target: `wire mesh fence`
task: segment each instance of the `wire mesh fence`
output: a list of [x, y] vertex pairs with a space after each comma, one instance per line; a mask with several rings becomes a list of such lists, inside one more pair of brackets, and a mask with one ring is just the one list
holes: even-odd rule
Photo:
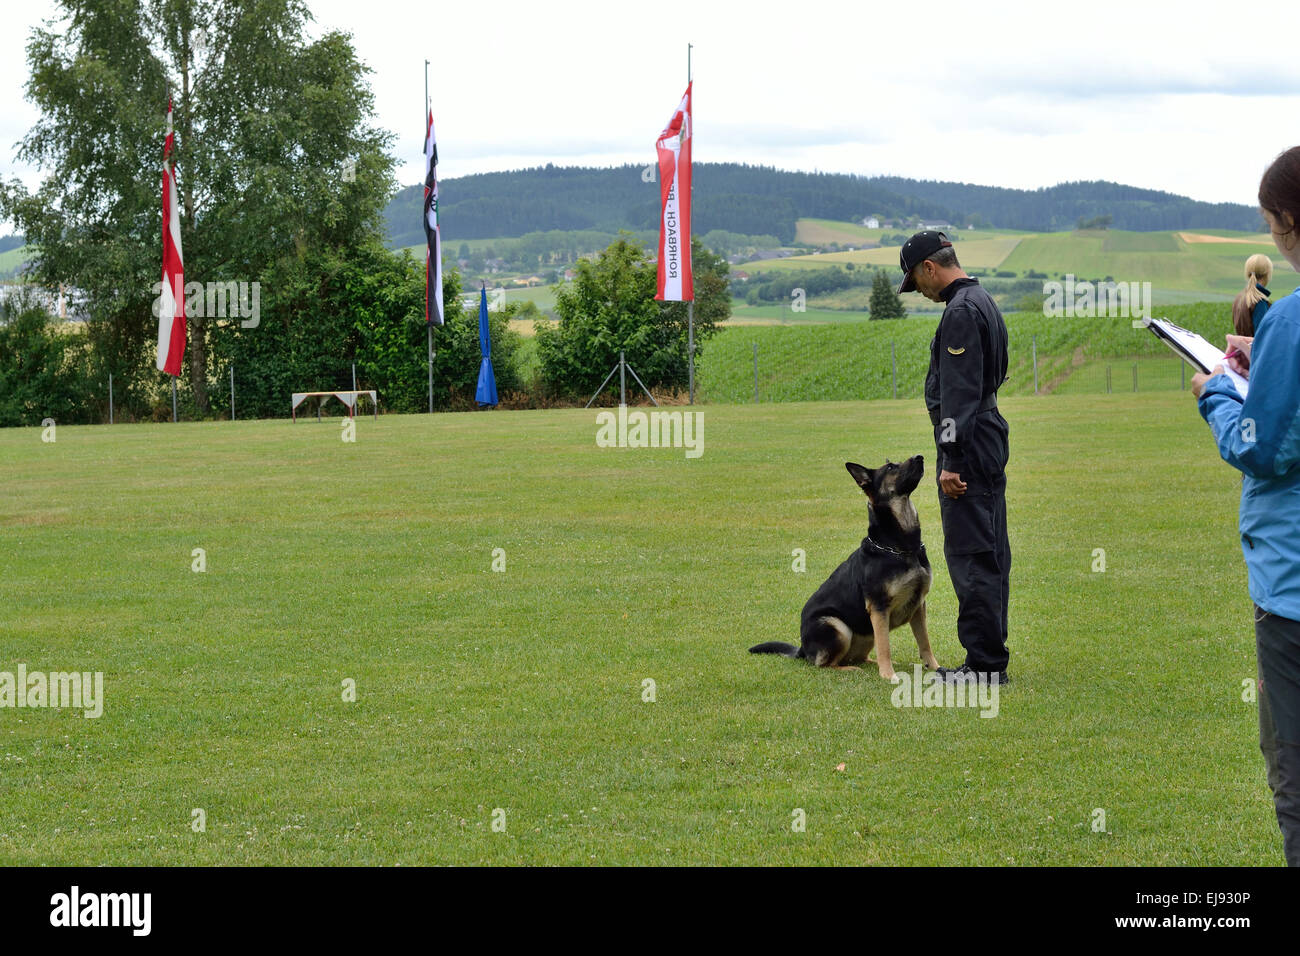
[[[703, 370], [698, 400], [716, 405], [779, 401], [831, 401], [920, 398], [923, 394], [925, 373], [929, 363], [929, 345], [913, 342], [893, 342], [861, 354], [829, 357], [804, 355], [754, 342], [745, 344], [741, 368], [728, 368], [725, 381], [714, 366]], [[210, 375], [206, 390], [206, 411], [201, 409], [190, 380], [185, 374], [176, 379], [175, 420], [293, 417], [295, 393], [314, 393], [296, 408], [298, 418], [336, 417], [349, 414], [349, 403], [332, 394], [375, 391], [374, 402], [363, 393], [352, 407], [356, 413], [385, 414], [385, 397], [359, 368], [347, 363], [321, 369], [304, 381], [269, 382], [242, 374], [238, 366], [226, 365]], [[1008, 380], [999, 391], [1004, 395], [1122, 394], [1190, 389], [1193, 370], [1163, 347], [1128, 355], [1094, 357], [1079, 348], [1063, 353], [1040, 352], [1034, 340], [1010, 343]], [[173, 407], [169, 383], [158, 386], [145, 414], [123, 398], [122, 384], [109, 378], [92, 387], [96, 421], [103, 423], [172, 419]]]

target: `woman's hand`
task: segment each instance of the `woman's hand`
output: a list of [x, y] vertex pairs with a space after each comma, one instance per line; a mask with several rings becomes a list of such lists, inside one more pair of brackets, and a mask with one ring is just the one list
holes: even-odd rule
[[1248, 376], [1250, 360], [1251, 348], [1254, 338], [1229, 334], [1226, 338], [1229, 353], [1235, 350], [1245, 356], [1244, 362], [1234, 355], [1229, 356], [1226, 364], [1243, 377]]
[[1205, 384], [1213, 375], [1221, 374], [1224, 370], [1223, 365], [1217, 365], [1212, 372], [1208, 374], [1199, 372], [1194, 375], [1191, 381], [1191, 390], [1194, 396], [1199, 399]]

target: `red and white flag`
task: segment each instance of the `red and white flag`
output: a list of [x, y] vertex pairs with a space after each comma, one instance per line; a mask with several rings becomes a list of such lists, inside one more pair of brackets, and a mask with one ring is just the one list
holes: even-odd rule
[[159, 328], [157, 352], [157, 368], [173, 376], [180, 375], [186, 338], [186, 322], [184, 308], [184, 282], [177, 186], [171, 158], [174, 147], [174, 135], [172, 117], [172, 105], [169, 100], [163, 169], [163, 251], [162, 288], [159, 303]]
[[693, 135], [691, 106], [692, 84], [688, 84], [685, 95], [657, 141], [658, 165], [661, 188], [661, 214], [656, 299], [663, 301], [693, 301], [693, 281], [691, 265], [691, 146]]

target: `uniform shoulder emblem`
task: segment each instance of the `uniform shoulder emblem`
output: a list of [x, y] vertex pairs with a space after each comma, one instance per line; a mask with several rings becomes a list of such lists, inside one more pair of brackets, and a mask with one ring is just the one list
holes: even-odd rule
[[957, 355], [963, 354], [965, 351], [965, 347], [955, 349], [949, 346], [947, 350], [950, 354]]

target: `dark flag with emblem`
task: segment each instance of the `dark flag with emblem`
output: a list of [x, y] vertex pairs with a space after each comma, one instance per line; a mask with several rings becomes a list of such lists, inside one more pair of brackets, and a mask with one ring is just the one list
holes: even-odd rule
[[426, 324], [444, 325], [440, 228], [438, 220], [438, 195], [436, 174], [437, 158], [436, 140], [431, 110], [428, 117], [425, 147], [426, 176], [424, 194], [423, 219], [427, 242], [426, 267]]

